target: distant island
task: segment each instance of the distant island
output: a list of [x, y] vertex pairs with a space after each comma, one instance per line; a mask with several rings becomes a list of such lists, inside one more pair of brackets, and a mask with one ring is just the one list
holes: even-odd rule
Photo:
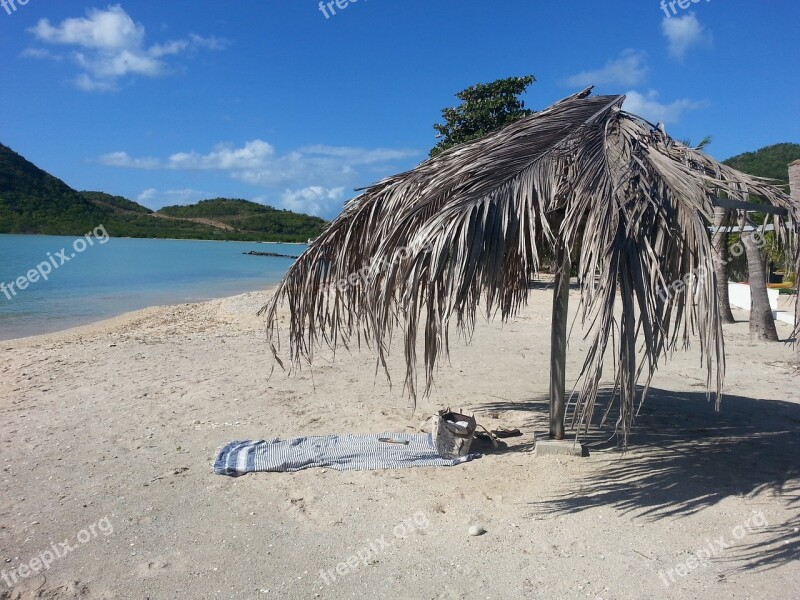
[[170, 206], [154, 211], [131, 200], [101, 192], [77, 191], [27, 160], [6, 146], [0, 144], [0, 233], [63, 235], [82, 235], [101, 224], [114, 237], [161, 238], [275, 242], [304, 242], [319, 235], [327, 222], [321, 218], [280, 209], [240, 199], [215, 198], [186, 206]]

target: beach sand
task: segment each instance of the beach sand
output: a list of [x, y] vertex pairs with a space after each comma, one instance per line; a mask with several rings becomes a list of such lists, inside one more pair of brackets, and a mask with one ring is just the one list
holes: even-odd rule
[[[453, 341], [451, 364], [442, 363], [432, 395], [413, 411], [402, 391], [402, 352], [392, 354], [393, 389], [377, 374], [373, 353], [322, 352], [314, 367], [291, 377], [272, 368], [261, 320], [254, 315], [269, 293], [253, 293], [199, 304], [152, 308], [59, 334], [0, 343], [0, 444], [3, 468], [0, 501], [0, 577], [0, 598], [239, 599], [297, 598], [480, 599], [800, 599], [800, 380], [788, 363], [794, 352], [788, 345], [750, 343], [745, 313], [735, 312], [740, 322], [726, 328], [728, 376], [721, 414], [708, 402], [697, 348], [676, 355], [659, 370], [626, 454], [606, 440], [614, 431], [594, 432], [588, 458], [533, 457], [532, 432], [546, 430], [551, 292], [535, 289], [521, 315], [506, 325], [479, 322], [471, 347]], [[434, 409], [447, 406], [474, 411], [482, 425], [521, 428], [525, 437], [509, 439], [507, 451], [452, 468], [346, 473], [313, 469], [294, 474], [257, 474], [235, 479], [213, 474], [211, 465], [218, 448], [232, 440], [333, 433], [414, 432]], [[568, 377], [577, 375], [588, 343], [574, 334], [569, 350]], [[20, 576], [35, 559], [51, 561], [48, 570]], [[486, 535], [469, 537], [470, 525], [484, 526]], [[784, 339], [790, 326], [777, 325]]]

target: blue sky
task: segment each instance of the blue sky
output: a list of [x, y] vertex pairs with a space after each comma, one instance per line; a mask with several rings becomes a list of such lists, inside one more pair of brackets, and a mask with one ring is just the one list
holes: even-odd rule
[[420, 163], [435, 142], [433, 127], [443, 107], [455, 105], [454, 93], [475, 83], [531, 73], [538, 79], [524, 98], [529, 108], [538, 109], [593, 83], [599, 93], [627, 93], [626, 109], [666, 125], [673, 138], [698, 140], [708, 133], [714, 136], [709, 152], [720, 159], [782, 141], [800, 142], [800, 86], [795, 44], [800, 8], [795, 1], [685, 0], [661, 7], [658, 0], [607, 2], [579, 0], [505, 0], [494, 2], [455, 0], [338, 0], [342, 8], [320, 10], [319, 0], [272, 0], [241, 2], [198, 0], [131, 0], [115, 4], [36, 0], [0, 0], [0, 76], [3, 105], [0, 141], [78, 189], [100, 190], [134, 199], [152, 208], [219, 196], [243, 198], [332, 218], [357, 188]]

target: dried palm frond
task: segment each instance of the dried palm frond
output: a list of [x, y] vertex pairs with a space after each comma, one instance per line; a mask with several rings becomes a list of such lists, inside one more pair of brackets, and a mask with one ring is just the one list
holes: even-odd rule
[[[746, 202], [753, 193], [788, 211], [788, 219], [775, 217], [784, 242], [796, 253], [800, 206], [766, 181], [739, 172], [675, 141], [645, 120], [620, 110], [625, 96], [590, 96], [590, 88], [479, 140], [449, 150], [409, 171], [383, 180], [358, 195], [295, 262], [264, 309], [272, 351], [279, 363], [277, 307], [288, 301], [290, 360], [295, 367], [311, 359], [320, 342], [335, 347], [363, 341], [374, 348], [383, 366], [395, 329], [402, 333], [406, 366], [405, 384], [413, 400], [417, 394], [417, 341], [422, 327], [426, 393], [430, 391], [436, 362], [449, 351], [450, 323], [467, 339], [472, 334], [479, 305], [488, 317], [512, 318], [528, 298], [529, 282], [540, 271], [539, 256], [559, 239], [571, 249], [578, 264], [582, 318], [592, 342], [581, 373], [582, 392], [573, 408], [573, 424], [586, 427], [592, 417], [608, 345], [616, 339], [614, 375], [620, 399], [620, 427], [626, 439], [636, 410], [635, 385], [644, 370], [648, 385], [660, 359], [698, 335], [710, 387], [721, 393], [724, 373], [723, 341], [715, 291], [712, 248], [706, 226], [713, 220], [713, 200], [720, 193]], [[665, 289], [692, 273], [697, 278], [678, 293]], [[615, 316], [614, 305], [621, 301], [621, 317]]]

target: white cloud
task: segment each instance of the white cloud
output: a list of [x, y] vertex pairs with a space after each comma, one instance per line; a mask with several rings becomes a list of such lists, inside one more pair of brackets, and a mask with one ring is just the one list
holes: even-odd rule
[[140, 193], [137, 198], [137, 202], [154, 210], [170, 205], [179, 205], [195, 203], [200, 200], [209, 198], [212, 194], [192, 189], [166, 190], [159, 190], [155, 188], [149, 188]]
[[71, 81], [79, 90], [90, 92], [104, 92], [113, 91], [117, 88], [114, 84], [106, 81], [95, 80], [86, 73], [83, 73]]
[[695, 46], [706, 47], [712, 45], [713, 39], [711, 33], [707, 31], [694, 14], [690, 14], [682, 17], [665, 17], [662, 23], [662, 31], [668, 42], [669, 52], [672, 57], [678, 60], [683, 60], [690, 49]]
[[155, 158], [140, 158], [136, 159], [132, 157], [126, 152], [112, 152], [100, 156], [98, 160], [102, 164], [108, 166], [132, 168], [149, 169], [159, 168], [160, 164], [159, 160]]
[[81, 75], [91, 76], [100, 82], [113, 84], [119, 78], [129, 74], [134, 74], [152, 77], [157, 77], [165, 72], [166, 66], [163, 62], [147, 55], [125, 49], [114, 53], [87, 54], [80, 52], [73, 53], [73, 59], [85, 71]]
[[[169, 67], [163, 58], [184, 53], [196, 48], [217, 49], [223, 48], [226, 42], [213, 38], [205, 38], [192, 33], [188, 38], [149, 46], [145, 44], [146, 32], [144, 26], [135, 22], [119, 4], [103, 9], [88, 9], [86, 17], [67, 19], [54, 26], [46, 19], [41, 20], [29, 30], [39, 42], [57, 46], [70, 46], [75, 49], [69, 56], [80, 67], [81, 73], [72, 81], [78, 88], [87, 91], [108, 91], [116, 89], [118, 80], [125, 76], [136, 75], [150, 77], [162, 76], [169, 72]], [[24, 56], [36, 58], [50, 58], [57, 56], [43, 49], [33, 48], [23, 52]]]
[[406, 150], [381, 148], [375, 149], [367, 149], [355, 147], [337, 147], [322, 145], [312, 145], [300, 149], [299, 152], [306, 155], [315, 155], [325, 157], [334, 157], [343, 159], [354, 165], [366, 165], [397, 160], [412, 156], [417, 153]]
[[295, 212], [316, 215], [336, 214], [341, 208], [345, 193], [345, 188], [341, 187], [327, 189], [321, 186], [311, 186], [298, 190], [285, 190], [281, 197], [282, 207]]
[[227, 40], [213, 36], [208, 37], [204, 37], [194, 33], [189, 34], [189, 47], [203, 48], [211, 50], [221, 50], [226, 48], [229, 44], [228, 40]]
[[643, 82], [649, 73], [649, 68], [646, 63], [647, 57], [646, 52], [629, 49], [624, 51], [616, 58], [608, 61], [605, 66], [599, 69], [580, 72], [565, 79], [560, 83], [569, 87], [586, 87], [596, 85], [612, 85], [635, 86]]
[[658, 101], [658, 91], [651, 90], [644, 94], [634, 91], [626, 92], [626, 99], [623, 106], [624, 110], [642, 117], [654, 123], [662, 122], [666, 124], [679, 122], [684, 112], [698, 109], [708, 105], [703, 101], [694, 101], [687, 99], [681, 99], [665, 104]]
[[159, 193], [157, 189], [153, 188], [148, 188], [141, 193], [137, 197], [137, 202], [144, 203], [151, 202], [158, 197]]
[[176, 153], [170, 156], [167, 162], [167, 168], [177, 169], [204, 170], [212, 169], [219, 170], [238, 170], [267, 168], [270, 160], [275, 156], [275, 150], [270, 144], [261, 140], [248, 141], [242, 148], [234, 148], [229, 145], [219, 145], [210, 153], [203, 155], [193, 152], [188, 153], [184, 152]]
[[165, 44], [158, 44], [151, 46], [148, 50], [148, 54], [157, 57], [175, 55], [190, 49], [197, 48], [203, 48], [211, 50], [219, 50], [224, 49], [227, 45], [226, 41], [213, 37], [203, 37], [193, 33], [186, 39], [169, 41]]
[[234, 177], [255, 184], [268, 184], [285, 183], [301, 172], [311, 172], [315, 166], [326, 172], [352, 173], [354, 166], [374, 164], [378, 162], [395, 160], [415, 154], [408, 151], [383, 149], [371, 150], [343, 147], [311, 146], [278, 157], [272, 144], [259, 139], [245, 142], [242, 147], [235, 147], [229, 144], [219, 144], [211, 151], [204, 154], [193, 151], [175, 153], [163, 160], [151, 157], [135, 158], [121, 151], [101, 155], [100, 162], [108, 166], [148, 169], [231, 171]]
[[60, 25], [53, 27], [47, 19], [42, 19], [30, 30], [39, 40], [55, 44], [78, 45], [87, 48], [110, 50], [140, 48], [145, 38], [145, 28], [140, 24], [136, 24], [120, 5], [110, 6], [107, 10], [89, 9], [86, 18], [72, 18], [64, 20]]
[[52, 53], [46, 49], [38, 48], [25, 48], [20, 54], [21, 57], [26, 58], [44, 59], [61, 60], [60, 56]]
[[208, 152], [187, 151], [174, 153], [162, 159], [151, 157], [135, 157], [124, 151], [111, 152], [97, 158], [102, 165], [122, 168], [220, 172], [239, 181], [262, 188], [270, 189], [275, 195], [281, 195], [284, 208], [330, 217], [340, 209], [345, 190], [367, 185], [408, 165], [397, 166], [397, 162], [419, 155], [417, 151], [402, 149], [378, 148], [373, 149], [342, 146], [310, 145], [281, 155], [266, 141], [255, 139], [238, 146], [221, 143]]
[[182, 171], [219, 171], [227, 173], [233, 178], [255, 186], [271, 188], [289, 188], [284, 194], [287, 202], [321, 203], [341, 198], [323, 195], [344, 187], [370, 184], [381, 177], [396, 170], [395, 162], [417, 156], [417, 151], [391, 148], [365, 148], [317, 145], [308, 146], [281, 155], [267, 141], [255, 139], [239, 147], [220, 143], [209, 152], [176, 152], [164, 159], [149, 157], [136, 158], [123, 151], [111, 152], [97, 158], [105, 166], [138, 169], [158, 169]]

